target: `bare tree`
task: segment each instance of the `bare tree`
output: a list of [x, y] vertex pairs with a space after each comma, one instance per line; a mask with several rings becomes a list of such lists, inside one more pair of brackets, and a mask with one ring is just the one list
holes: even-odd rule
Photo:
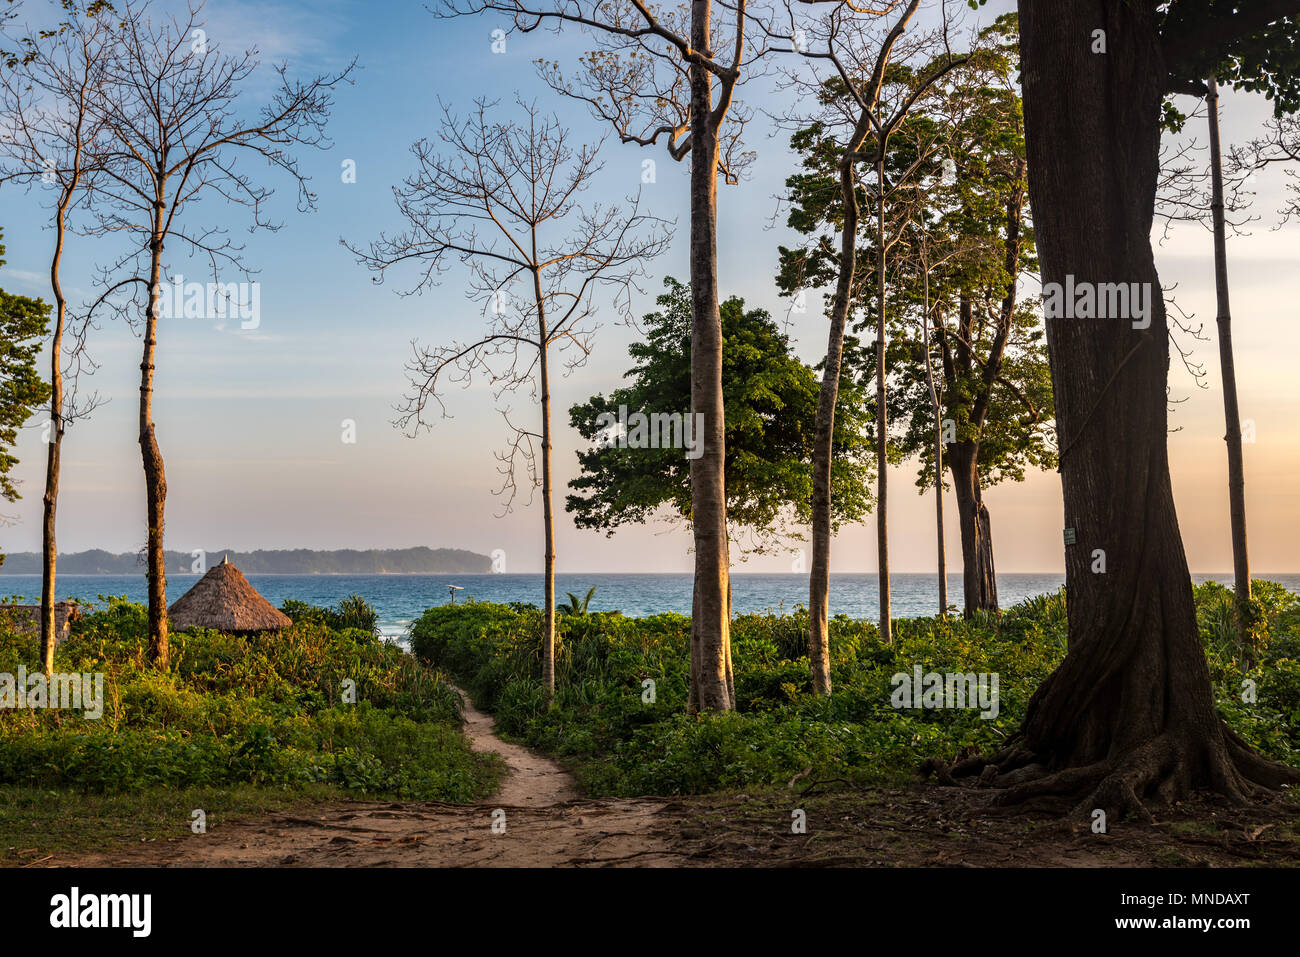
[[[1252, 182], [1256, 172], [1274, 164], [1300, 162], [1300, 115], [1278, 111], [1265, 122], [1265, 134], [1230, 150], [1227, 162], [1223, 162], [1218, 126], [1218, 82], [1211, 76], [1204, 89], [1209, 117], [1212, 185], [1210, 203], [1215, 241], [1215, 266], [1220, 356], [1223, 379], [1226, 430], [1224, 435], [1228, 453], [1230, 510], [1234, 563], [1234, 581], [1239, 645], [1245, 667], [1253, 667], [1255, 658], [1255, 610], [1252, 602], [1245, 513], [1244, 474], [1240, 415], [1237, 402], [1235, 367], [1231, 343], [1231, 324], [1227, 280], [1225, 223], [1236, 231], [1237, 224], [1226, 216], [1243, 206], [1239, 195]], [[1279, 227], [1300, 214], [1300, 185], [1297, 170], [1286, 169], [1288, 198], [1280, 209]]]
[[692, 414], [703, 415], [703, 453], [691, 462], [692, 514], [695, 569], [692, 618], [690, 710], [733, 710], [734, 700], [730, 639], [730, 579], [724, 468], [725, 439], [722, 384], [722, 337], [718, 303], [716, 223], [718, 176], [734, 184], [749, 157], [739, 149], [745, 115], [733, 105], [736, 87], [766, 50], [747, 45], [747, 0], [723, 5], [724, 16], [714, 21], [711, 0], [695, 0], [659, 9], [638, 0], [442, 0], [439, 11], [444, 17], [491, 13], [505, 16], [516, 34], [569, 26], [587, 32], [595, 47], [582, 57], [578, 79], [567, 81], [556, 63], [543, 63], [542, 76], [556, 90], [587, 104], [596, 117], [610, 124], [622, 142], [647, 147], [663, 142], [673, 160], [690, 160], [690, 262], [693, 309], [692, 332]]
[[84, 347], [88, 323], [71, 327], [61, 273], [70, 215], [100, 174], [102, 126], [91, 104], [102, 92], [104, 65], [112, 54], [111, 13], [101, 1], [83, 9], [71, 2], [64, 4], [67, 20], [60, 28], [22, 37], [4, 54], [5, 69], [0, 72], [0, 115], [6, 134], [0, 140], [0, 181], [54, 187], [51, 217], [56, 241], [50, 258], [50, 285], [55, 304], [50, 346], [50, 404], [42, 527], [41, 660], [45, 672], [53, 671], [57, 553], [56, 523], [62, 444], [67, 426], [90, 413], [99, 401], [93, 394], [78, 401], [77, 386], [81, 370], [94, 370]]
[[[1227, 166], [1229, 185], [1244, 177], [1248, 183], [1255, 172], [1274, 164], [1300, 164], [1300, 114], [1282, 113], [1270, 117], [1265, 123], [1265, 133], [1246, 144], [1232, 148]], [[1300, 215], [1300, 171], [1293, 165], [1284, 171], [1288, 181], [1286, 187], [1288, 198], [1278, 211], [1281, 217], [1278, 227]]]
[[493, 121], [494, 104], [480, 99], [467, 119], [459, 121], [445, 104], [439, 138], [449, 152], [441, 155], [427, 139], [413, 144], [418, 170], [394, 191], [398, 207], [411, 229], [394, 237], [382, 236], [366, 250], [348, 246], [381, 282], [387, 269], [409, 262], [419, 263], [420, 277], [408, 294], [425, 291], [456, 260], [469, 268], [468, 297], [482, 306], [489, 330], [475, 341], [430, 348], [417, 345], [408, 368], [412, 389], [396, 423], [413, 434], [432, 425], [427, 416], [431, 402], [446, 416], [442, 395], [447, 382], [468, 386], [476, 375], [486, 376], [498, 399], [528, 384], [540, 405], [540, 433], [512, 423], [509, 408], [501, 411], [513, 436], [508, 450], [499, 455], [507, 512], [518, 490], [517, 465], [523, 460], [533, 490], [542, 489], [545, 554], [542, 654], [543, 683], [548, 708], [555, 691], [555, 557], [552, 481], [551, 356], [571, 347], [577, 353], [566, 365], [570, 370], [588, 357], [592, 329], [584, 324], [594, 314], [596, 294], [611, 296], [614, 308], [631, 320], [631, 295], [648, 262], [666, 248], [668, 235], [664, 222], [641, 212], [638, 198], [626, 205], [583, 207], [578, 200], [600, 171], [599, 145], [572, 147], [569, 133], [557, 117], [542, 117], [535, 103], [520, 102], [521, 123]]
[[1254, 652], [1251, 607], [1251, 583], [1249, 565], [1244, 487], [1244, 466], [1240, 417], [1231, 333], [1231, 319], [1226, 252], [1223, 169], [1220, 136], [1217, 80], [1211, 75], [1206, 82], [1212, 188], [1212, 214], [1218, 333], [1225, 420], [1229, 478], [1229, 498], [1238, 642], [1246, 668], [1253, 667]]
[[[1201, 104], [1185, 117], [1178, 135], [1162, 137], [1154, 217], [1161, 221], [1161, 245], [1167, 240], [1175, 223], [1199, 223], [1209, 231], [1213, 230], [1212, 208], [1213, 198], [1211, 158], [1206, 155], [1209, 149], [1192, 136], [1185, 136], [1186, 124], [1192, 120], [1209, 122], [1207, 95], [1209, 89], [1203, 83], [1193, 90], [1182, 90], [1178, 92], [1202, 97]], [[1234, 148], [1228, 165], [1222, 166], [1225, 226], [1236, 234], [1243, 234], [1246, 227], [1258, 218], [1248, 211], [1255, 194], [1249, 187], [1253, 166], [1236, 160], [1242, 151]]]
[[[215, 284], [224, 267], [249, 275], [240, 246], [231, 241], [225, 228], [194, 226], [184, 213], [210, 195], [252, 212], [253, 228], [278, 229], [280, 225], [266, 218], [266, 204], [272, 193], [236, 166], [238, 157], [260, 158], [297, 186], [299, 211], [314, 207], [315, 198], [289, 149], [292, 145], [327, 147], [324, 131], [335, 87], [350, 77], [351, 65], [339, 73], [292, 82], [284, 65], [274, 67], [281, 86], [271, 101], [252, 116], [240, 109], [240, 92], [259, 65], [255, 49], [227, 57], [207, 35], [197, 7], [190, 6], [186, 15], [151, 17], [147, 4], [127, 3], [119, 14], [114, 51], [104, 65], [103, 95], [94, 99], [95, 110], [110, 143], [104, 154], [106, 177], [93, 191], [98, 234], [128, 236], [129, 250], [103, 272], [104, 291], [91, 310], [107, 302], [130, 316], [143, 312], [139, 436], [146, 487], [148, 612], [151, 657], [160, 668], [169, 664], [165, 567], [163, 546], [166, 479], [152, 415], [155, 361], [166, 244], [173, 240], [206, 263]], [[224, 314], [232, 299], [226, 283], [211, 308]], [[129, 300], [113, 299], [124, 292]]]
[[[1253, 193], [1247, 188], [1251, 166], [1230, 167], [1226, 178], [1220, 137], [1218, 84], [1213, 76], [1177, 92], [1202, 97], [1208, 132], [1208, 159], [1202, 164], [1195, 155], [1203, 150], [1193, 141], [1162, 146], [1160, 177], [1156, 197], [1156, 215], [1165, 221], [1165, 236], [1174, 221], [1190, 221], [1205, 224], [1212, 234], [1216, 296], [1216, 313], [1225, 418], [1225, 442], [1227, 447], [1229, 508], [1234, 571], [1235, 612], [1238, 644], [1245, 667], [1252, 667], [1254, 634], [1244, 488], [1244, 461], [1231, 330], [1231, 315], [1225, 239], [1229, 227], [1236, 233], [1254, 218], [1244, 212]], [[1169, 335], [1184, 364], [1195, 377], [1202, 368], [1190, 362], [1191, 348], [1185, 349], [1175, 332], [1190, 333], [1194, 338], [1205, 339], [1178, 316], [1171, 316]], [[1199, 106], [1188, 118], [1202, 118]]]
[[[1231, 321], [1227, 285], [1225, 216], [1240, 207], [1239, 193], [1252, 181], [1255, 172], [1272, 164], [1300, 162], [1300, 117], [1293, 113], [1277, 113], [1266, 121], [1265, 134], [1231, 150], [1225, 172], [1218, 132], [1218, 89], [1214, 77], [1206, 81], [1211, 141], [1213, 227], [1215, 235], [1215, 264], [1220, 355], [1223, 379], [1226, 430], [1224, 435], [1228, 450], [1230, 509], [1234, 562], [1234, 579], [1239, 643], [1246, 668], [1254, 667], [1255, 613], [1251, 597], [1244, 496], [1244, 468], [1234, 360], [1231, 343]], [[1296, 169], [1287, 169], [1289, 198], [1280, 210], [1282, 226], [1300, 213], [1300, 188]], [[1227, 225], [1235, 228], [1237, 224], [1227, 219]]]

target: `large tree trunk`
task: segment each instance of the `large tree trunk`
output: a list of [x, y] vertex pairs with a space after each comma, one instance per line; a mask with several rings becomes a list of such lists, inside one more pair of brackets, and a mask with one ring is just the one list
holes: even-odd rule
[[66, 229], [65, 216], [71, 192], [65, 189], [56, 212], [56, 243], [51, 262], [51, 284], [55, 302], [55, 323], [51, 344], [51, 378], [49, 447], [47, 451], [47, 467], [43, 499], [42, 545], [41, 652], [41, 668], [47, 675], [53, 673], [56, 636], [55, 598], [57, 557], [56, 518], [61, 457], [61, 445], [65, 427], [63, 412], [62, 342], [66, 316], [66, 301], [61, 288], [60, 269]]
[[[690, 264], [692, 295], [692, 414], [703, 414], [702, 454], [691, 461], [692, 522], [695, 547], [695, 583], [692, 616], [693, 708], [723, 711], [734, 708], [730, 688], [729, 545], [726, 522], [724, 459], [725, 451], [722, 381], [722, 338], [717, 289], [716, 214], [719, 148], [717, 122], [713, 114], [709, 71], [697, 65], [690, 66], [691, 107], [690, 232]], [[698, 50], [709, 50], [710, 0], [691, 0], [692, 43]]]
[[[151, 254], [149, 297], [145, 328], [141, 374], [139, 421], [139, 436], [146, 487], [147, 515], [146, 571], [148, 587], [148, 622], [151, 658], [156, 667], [167, 669], [170, 661], [166, 593], [166, 574], [163, 542], [166, 484], [163, 461], [156, 439], [151, 407], [153, 391], [161, 270], [162, 240], [155, 237]], [[156, 237], [161, 237], [162, 204], [158, 203]]]
[[998, 601], [989, 512], [982, 500], [981, 483], [978, 466], [978, 447], [969, 440], [955, 444], [949, 455], [949, 466], [953, 479], [962, 544], [963, 570], [964, 614], [967, 619], [980, 611], [998, 612]]
[[[1149, 239], [1158, 167], [1159, 119], [1165, 73], [1156, 30], [1155, 3], [1123, 0], [1021, 0], [1019, 6], [1030, 189], [1043, 282], [1149, 283], [1149, 328], [1135, 328], [1130, 318], [1047, 319], [1047, 331], [1056, 407], [1066, 525], [1077, 538], [1065, 551], [1069, 645], [1065, 660], [1032, 697], [1016, 744], [993, 758], [993, 768], [978, 768], [984, 782], [1009, 788], [1004, 803], [1046, 794], [1071, 796], [1075, 817], [1087, 820], [1095, 809], [1150, 818], [1143, 800], [1175, 801], [1197, 788], [1211, 788], [1237, 801], [1300, 777], [1300, 772], [1262, 759], [1224, 725], [1217, 713], [1196, 623], [1190, 577], [1176, 518], [1166, 450], [1167, 323]], [[1092, 54], [1086, 40], [1099, 23], [1107, 27], [1108, 53]], [[976, 771], [980, 761], [966, 759], [952, 773]], [[1105, 573], [1094, 573], [1097, 550], [1105, 552]]]
[[1207, 82], [1208, 115], [1212, 178], [1212, 208], [1219, 344], [1226, 429], [1225, 436], [1228, 458], [1230, 512], [1238, 641], [1244, 664], [1249, 669], [1254, 663], [1253, 630], [1251, 626], [1251, 583], [1249, 567], [1244, 486], [1244, 464], [1231, 333], [1231, 319], [1226, 258], [1226, 245], [1217, 81], [1211, 76]]

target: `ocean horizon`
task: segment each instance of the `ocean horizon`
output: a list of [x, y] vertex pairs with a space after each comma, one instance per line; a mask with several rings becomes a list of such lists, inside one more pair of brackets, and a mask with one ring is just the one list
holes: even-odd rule
[[[542, 573], [480, 574], [365, 574], [302, 573], [298, 574], [249, 574], [248, 581], [277, 608], [288, 598], [328, 607], [353, 594], [359, 594], [375, 608], [384, 637], [404, 639], [411, 623], [427, 608], [451, 602], [451, 586], [458, 586], [455, 601], [476, 600], [541, 604]], [[593, 573], [569, 572], [556, 574], [556, 599], [562, 602], [570, 591], [581, 599], [594, 584], [591, 610], [618, 610], [635, 618], [663, 612], [690, 613], [693, 578], [692, 573]], [[732, 572], [733, 612], [788, 614], [808, 603], [808, 576], [803, 573]], [[144, 603], [147, 593], [143, 573], [126, 575], [59, 575], [56, 590], [57, 598], [99, 604], [109, 597], [125, 596], [128, 600]], [[830, 614], [870, 620], [878, 617], [878, 575], [873, 572], [830, 574]], [[934, 573], [896, 573], [890, 577], [894, 618], [930, 617], [938, 612], [938, 576]], [[1034, 596], [1055, 592], [1064, 584], [1064, 573], [998, 573], [999, 603], [1005, 609]], [[0, 575], [0, 597], [33, 604], [40, 600], [40, 575]], [[168, 602], [178, 599], [202, 576], [178, 572], [168, 575]], [[1300, 591], [1300, 573], [1262, 574], [1253, 577], [1277, 581], [1289, 590]], [[949, 605], [962, 606], [962, 575], [947, 575]], [[1231, 586], [1232, 572], [1192, 573], [1196, 585], [1212, 579]]]

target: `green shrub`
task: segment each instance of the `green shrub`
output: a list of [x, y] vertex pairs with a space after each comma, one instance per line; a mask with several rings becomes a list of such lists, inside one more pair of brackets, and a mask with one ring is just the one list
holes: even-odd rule
[[[636, 619], [609, 612], [563, 617], [557, 623], [555, 701], [546, 711], [540, 683], [541, 612], [531, 606], [471, 602], [431, 608], [411, 626], [411, 646], [417, 657], [458, 677], [480, 705], [494, 711], [501, 730], [567, 761], [589, 793], [617, 795], [695, 793], [783, 784], [810, 767], [818, 778], [866, 783], [901, 782], [928, 756], [955, 754], [966, 747], [995, 752], [1019, 726], [1033, 692], [1066, 654], [1068, 626], [1064, 591], [1031, 599], [996, 617], [898, 620], [893, 644], [884, 646], [874, 625], [838, 616], [830, 621], [833, 695], [811, 695], [806, 652], [808, 617], [802, 607], [790, 615], [739, 615], [731, 625], [736, 713], [692, 716], [687, 713], [690, 619], [673, 613]], [[1249, 676], [1242, 675], [1235, 654], [1235, 631], [1224, 628], [1224, 603], [1231, 614], [1231, 592], [1212, 584], [1196, 589], [1198, 612], [1220, 710], [1231, 726], [1267, 755], [1300, 764], [1300, 599], [1273, 583], [1257, 582], [1255, 598], [1266, 637], [1261, 665]], [[997, 673], [1000, 709], [994, 719], [969, 709], [895, 710], [889, 701], [894, 673], [911, 673], [915, 664], [926, 672]], [[1248, 677], [1257, 684], [1257, 703], [1241, 702], [1241, 682]], [[648, 701], [646, 680], [653, 681], [654, 701]]]
[[324, 608], [293, 599], [286, 600], [279, 609], [295, 622], [306, 621], [314, 622], [339, 631], [355, 629], [375, 637], [379, 637], [378, 615], [372, 606], [361, 596], [355, 594], [341, 600], [332, 608]]
[[[376, 639], [363, 602], [344, 601], [336, 613], [301, 605], [294, 625], [280, 632], [238, 636], [200, 629], [172, 634], [172, 669], [161, 674], [145, 660], [147, 621], [144, 607], [115, 598], [74, 624], [71, 636], [56, 648], [55, 670], [104, 674], [104, 710], [100, 720], [57, 710], [0, 710], [0, 784], [109, 793], [155, 786], [178, 788], [248, 784], [289, 789], [325, 782], [356, 793], [448, 801], [470, 801], [491, 793], [500, 774], [500, 759], [472, 751], [458, 728], [462, 719], [460, 695], [441, 675], [396, 646]], [[30, 637], [0, 630], [0, 671], [14, 672], [19, 664], [35, 671], [39, 651]], [[344, 694], [355, 690], [354, 704]]]

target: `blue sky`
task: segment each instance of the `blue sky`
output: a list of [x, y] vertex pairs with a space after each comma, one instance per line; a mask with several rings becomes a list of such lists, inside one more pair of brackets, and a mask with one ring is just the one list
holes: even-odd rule
[[[408, 145], [435, 132], [439, 98], [463, 108], [482, 95], [511, 110], [516, 90], [560, 112], [582, 138], [594, 140], [604, 132], [577, 106], [557, 100], [536, 78], [532, 63], [539, 55], [571, 65], [585, 47], [580, 34], [509, 37], [504, 55], [491, 53], [492, 19], [438, 21], [420, 3], [334, 1], [257, 3], [210, 0], [208, 35], [228, 51], [256, 44], [267, 62], [287, 59], [294, 75], [336, 70], [358, 56], [356, 84], [340, 89], [330, 126], [331, 150], [300, 154], [320, 203], [315, 214], [298, 215], [287, 187], [276, 200], [283, 230], [246, 236], [246, 257], [261, 284], [261, 323], [254, 331], [200, 320], [173, 320], [160, 330], [155, 418], [168, 476], [167, 543], [170, 548], [397, 547], [420, 544], [507, 551], [509, 571], [540, 570], [540, 506], [522, 507], [502, 519], [494, 453], [507, 432], [487, 390], [478, 387], [449, 395], [451, 418], [413, 440], [389, 425], [406, 384], [403, 369], [413, 337], [432, 345], [473, 334], [479, 321], [458, 272], [423, 297], [399, 298], [400, 276], [378, 287], [338, 241], [364, 242], [401, 226], [389, 190], [413, 169]], [[1297, 463], [1296, 388], [1288, 346], [1294, 341], [1296, 226], [1270, 231], [1281, 194], [1281, 173], [1260, 176], [1257, 228], [1229, 244], [1242, 414], [1256, 419], [1259, 437], [1246, 456], [1254, 566], [1262, 571], [1295, 571], [1300, 512], [1291, 497]], [[58, 537], [63, 550], [139, 548], [143, 541], [143, 483], [135, 431], [140, 339], [116, 319], [93, 333], [92, 352], [102, 368], [86, 384], [111, 400], [67, 435]], [[1211, 372], [1209, 390], [1196, 390], [1175, 370], [1175, 393], [1195, 393], [1175, 413], [1171, 450], [1181, 522], [1194, 570], [1230, 568], [1209, 235], [1198, 227], [1183, 227], [1156, 254], [1163, 281], [1178, 283], [1179, 302], [1206, 322], [1211, 341], [1197, 345]], [[720, 288], [785, 315], [772, 284], [778, 245], [790, 237], [773, 219], [777, 194], [792, 165], [786, 139], [758, 116], [747, 141], [759, 158], [747, 182], [720, 190]], [[988, 493], [999, 569], [1030, 571], [1060, 568], [1060, 491], [1055, 472]], [[655, 158], [659, 175], [643, 195], [652, 212], [677, 221], [677, 242], [656, 264], [637, 313], [649, 311], [664, 274], [686, 278], [686, 172], [662, 151], [609, 143], [602, 150], [607, 165], [593, 199], [616, 199], [640, 187], [642, 159]], [[690, 535], [665, 525], [622, 530], [612, 538], [573, 529], [561, 511], [558, 545], [560, 571], [677, 571], [691, 568]], [[558, 500], [574, 470], [579, 436], [567, 426], [567, 406], [618, 385], [633, 334], [605, 310], [591, 363], [555, 385]], [[0, 219], [8, 252], [0, 283], [11, 292], [46, 296], [47, 257], [52, 243], [39, 193], [0, 189]], [[898, 571], [926, 571], [933, 566], [932, 499], [917, 495], [910, 465], [895, 472], [891, 551]], [[24, 500], [6, 508], [19, 522], [0, 531], [6, 551], [37, 549], [44, 452], [37, 415], [19, 442]], [[102, 241], [74, 239], [63, 271], [74, 300], [90, 295], [94, 266], [110, 259]], [[833, 557], [838, 571], [874, 568], [874, 525], [870, 522], [841, 534]], [[1226, 140], [1251, 136], [1267, 113], [1262, 101], [1229, 93], [1224, 98]], [[810, 310], [789, 327], [801, 356], [812, 363], [825, 348], [825, 321], [810, 295]], [[247, 229], [247, 212], [211, 201], [192, 209], [193, 221]], [[173, 254], [167, 271], [201, 279], [199, 265]], [[789, 557], [751, 560], [742, 570], [785, 571]], [[756, 107], [771, 103], [772, 91], [760, 82], [743, 94]], [[270, 93], [264, 76], [247, 89], [250, 107]], [[341, 441], [344, 419], [356, 421], [356, 444]], [[356, 183], [342, 182], [343, 161], [356, 161]], [[950, 564], [959, 560], [955, 524], [949, 529]], [[517, 415], [531, 408], [526, 390], [512, 400]], [[984, 21], [1012, 5], [1002, 1], [977, 15]]]

